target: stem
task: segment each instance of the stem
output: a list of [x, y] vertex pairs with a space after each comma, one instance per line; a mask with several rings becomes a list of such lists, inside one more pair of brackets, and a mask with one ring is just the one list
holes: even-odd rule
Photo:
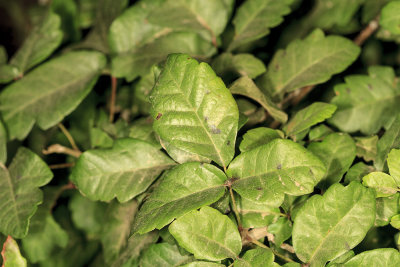
[[117, 90], [117, 78], [113, 76], [109, 76], [111, 77], [111, 93], [110, 108], [109, 121], [112, 122], [114, 121], [115, 105], [116, 96]]
[[50, 169], [56, 169], [69, 168], [74, 166], [76, 164], [72, 163], [62, 163], [60, 164], [55, 164], [49, 165]]
[[366, 28], [364, 28], [354, 40], [354, 43], [359, 46], [363, 45], [364, 42], [374, 33], [375, 33], [379, 26], [379, 14], [376, 18], [369, 22], [369, 23]]
[[238, 223], [238, 227], [240, 231], [242, 230], [242, 226], [240, 217], [237, 207], [233, 192], [233, 191], [231, 187], [232, 186], [229, 186], [229, 190], [232, 201], [232, 207], [236, 217]]
[[58, 126], [63, 133], [66, 137], [74, 150], [79, 151], [80, 151], [75, 142], [72, 136], [66, 128], [62, 123], [58, 123]]
[[69, 183], [62, 186], [60, 188], [56, 194], [56, 195], [55, 199], [50, 208], [50, 210], [51, 212], [56, 205], [58, 200], [58, 199], [64, 191], [74, 189], [76, 189], [76, 187], [70, 180]]
[[270, 250], [278, 257], [282, 259], [287, 262], [292, 262], [292, 263], [296, 262], [291, 259], [281, 254], [274, 250], [262, 243], [256, 240], [252, 240], [251, 242], [256, 245], [263, 248]]
[[53, 144], [46, 149], [42, 150], [42, 152], [45, 156], [46, 155], [54, 153], [61, 154], [65, 154], [78, 158], [82, 153], [82, 152], [71, 149], [67, 147], [63, 146], [59, 144]]

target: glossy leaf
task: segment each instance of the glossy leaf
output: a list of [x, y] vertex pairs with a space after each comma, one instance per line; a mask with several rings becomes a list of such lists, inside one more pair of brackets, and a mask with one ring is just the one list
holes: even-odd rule
[[287, 123], [283, 129], [287, 135], [293, 137], [298, 134], [310, 128], [316, 124], [321, 122], [331, 117], [336, 110], [336, 106], [330, 104], [319, 102], [315, 102], [307, 107], [297, 112], [293, 118]]
[[63, 34], [60, 28], [61, 22], [60, 17], [54, 13], [50, 12], [40, 25], [35, 28], [25, 40], [23, 44], [16, 53], [10, 60], [10, 64], [18, 68], [21, 74], [25, 73], [25, 72], [41, 62], [51, 55], [56, 48], [60, 45], [63, 37]]
[[278, 96], [286, 92], [290, 92], [305, 86], [319, 84], [329, 80], [331, 76], [344, 70], [356, 60], [360, 52], [359, 48], [349, 40], [340, 36], [325, 36], [321, 30], [317, 29], [303, 40], [298, 40], [294, 41], [284, 50], [279, 50], [274, 56], [268, 68], [267, 77], [270, 82], [272, 87], [270, 90], [272, 96]]
[[5, 242], [2, 247], [3, 248], [2, 252], [3, 262], [3, 266], [6, 267], [25, 267], [27, 266], [27, 262], [25, 258], [21, 255], [17, 242], [10, 236], [9, 235], [7, 239]]
[[232, 94], [242, 95], [250, 98], [257, 102], [274, 118], [279, 121], [283, 123], [287, 121], [287, 114], [283, 111], [277, 107], [277, 106], [267, 95], [262, 92], [252, 80], [248, 77], [244, 76], [235, 81], [231, 86], [230, 90]]
[[356, 145], [357, 156], [360, 157], [364, 158], [365, 161], [372, 161], [375, 159], [377, 152], [377, 143], [379, 139], [378, 136], [374, 135], [375, 136], [365, 137], [355, 137]]
[[173, 166], [174, 162], [159, 150], [150, 144], [146, 142], [135, 139], [126, 139], [115, 140], [112, 149], [104, 149], [88, 150], [81, 155], [73, 169], [70, 178], [71, 180], [85, 196], [92, 200], [96, 200], [109, 201], [115, 197], [121, 202], [126, 202], [146, 190], [162, 171]]
[[387, 30], [396, 35], [400, 34], [400, 17], [399, 12], [400, 8], [400, 4], [398, 1], [394, 1], [389, 3], [382, 9], [381, 14], [380, 20], [379, 22], [382, 27]]
[[233, 182], [232, 188], [243, 197], [259, 201], [266, 202], [279, 206], [283, 200], [284, 194], [295, 195], [302, 195], [310, 193], [314, 190], [314, 186], [321, 180], [326, 170], [324, 164], [315, 156], [300, 145], [289, 140], [275, 139], [267, 144], [241, 154], [232, 161], [227, 172], [228, 177], [238, 179]]
[[186, 263], [192, 261], [192, 257], [187, 255], [181, 255], [177, 247], [177, 246], [166, 243], [160, 243], [156, 244], [152, 244], [148, 249], [143, 252], [140, 259], [140, 267], [150, 267], [157, 266], [164, 267], [171, 266], [176, 267]]
[[184, 150], [179, 148], [164, 140], [159, 139], [159, 142], [164, 150], [167, 151], [168, 155], [177, 162], [181, 164], [189, 162], [192, 162], [197, 161], [195, 162], [209, 163], [212, 161], [211, 160], [203, 156], [190, 152]]
[[364, 134], [368, 135], [377, 133], [382, 126], [386, 126], [386, 123], [393, 120], [399, 110], [398, 102], [400, 98], [400, 86], [398, 86], [393, 69], [386, 67], [377, 66], [368, 68], [369, 76], [363, 75], [356, 75], [346, 76], [344, 84], [340, 84], [335, 86], [336, 97], [332, 99], [331, 103], [335, 104], [338, 108], [334, 115], [330, 120], [331, 123], [342, 131], [349, 132], [353, 132], [360, 131]]
[[293, 245], [297, 256], [304, 262], [310, 263], [310, 266], [323, 266], [326, 262], [335, 258], [354, 247], [362, 241], [366, 234], [373, 224], [375, 219], [375, 197], [372, 191], [365, 188], [357, 182], [353, 182], [345, 188], [339, 184], [335, 184], [326, 191], [323, 196], [317, 195], [310, 198], [298, 213], [295, 220], [293, 230]]
[[243, 139], [241, 143], [240, 144], [239, 148], [241, 152], [246, 152], [263, 145], [268, 143], [273, 140], [279, 138], [283, 138], [283, 134], [281, 131], [269, 128], [264, 127], [260, 127], [258, 128], [254, 128], [248, 131], [243, 135]]
[[90, 91], [106, 63], [105, 57], [101, 54], [97, 52], [82, 51], [80, 52], [70, 52], [49, 61], [40, 66], [18, 81], [10, 85], [3, 90], [0, 95], [0, 111], [3, 116], [4, 122], [8, 130], [10, 140], [16, 138], [21, 139], [25, 138], [35, 123], [41, 128], [45, 130], [55, 125], [59, 122], [67, 115], [72, 112]]
[[195, 33], [191, 32], [172, 32], [168, 34], [163, 34], [158, 38], [135, 49], [127, 52], [116, 55], [112, 60], [111, 69], [113, 75], [120, 78], [124, 77], [127, 81], [131, 81], [137, 77], [145, 74], [150, 70], [151, 66], [164, 60], [169, 54], [176, 53], [185, 53], [201, 59], [207, 58], [213, 55], [216, 51], [215, 47], [209, 42], [205, 40]]
[[356, 147], [354, 142], [350, 136], [346, 134], [340, 133], [333, 133], [324, 138], [323, 142], [313, 142], [308, 146], [308, 150], [320, 158], [326, 166], [327, 170], [324, 176], [321, 180], [318, 186], [321, 188], [326, 189], [331, 185], [335, 183], [340, 181], [345, 172], [349, 169], [356, 156]]
[[257, 247], [259, 248], [249, 250], [244, 254], [242, 258], [235, 261], [233, 265], [233, 267], [256, 267], [260, 266], [271, 267], [275, 267], [274, 260], [274, 255], [271, 250], [263, 249], [265, 248]]
[[363, 179], [363, 183], [364, 185], [374, 189], [376, 192], [376, 197], [385, 197], [390, 196], [395, 194], [399, 191], [398, 186], [395, 179], [389, 175], [386, 174], [381, 172], [373, 172], [366, 175]]
[[171, 222], [175, 218], [179, 217], [190, 211], [215, 202], [222, 197], [225, 191], [224, 184], [227, 178], [224, 173], [217, 168], [209, 164], [205, 164], [193, 162], [183, 164], [176, 167], [169, 171], [162, 179], [161, 183], [154, 191], [146, 201], [141, 208], [134, 223], [134, 232], [144, 233], [152, 230], [156, 228], [160, 229]]
[[263, 37], [267, 35], [272, 27], [279, 25], [283, 20], [283, 16], [291, 12], [289, 6], [293, 0], [276, 1], [270, 0], [247, 0], [239, 7], [233, 21], [235, 32], [234, 38], [228, 48], [228, 51], [234, 50], [240, 46]]
[[42, 191], [37, 188], [47, 184], [54, 176], [44, 161], [38, 156], [26, 148], [21, 147], [15, 156], [7, 169], [4, 165], [0, 164], [0, 226], [0, 232], [6, 235], [10, 235], [16, 238], [21, 238], [25, 237], [28, 231], [29, 223], [30, 219], [36, 211], [38, 205], [42, 203], [43, 197]]
[[205, 259], [213, 261], [221, 260], [227, 258], [231, 258], [235, 259], [240, 252], [242, 247], [240, 235], [235, 225], [227, 216], [223, 215], [216, 210], [209, 207], [204, 207], [197, 211], [192, 211], [182, 216], [172, 223], [169, 227], [170, 232], [181, 246], [191, 253], [193, 253], [196, 259]]
[[400, 264], [400, 252], [392, 248], [383, 248], [381, 249], [376, 249], [364, 252], [357, 255], [351, 259], [342, 266], [346, 267], [370, 266], [378, 266], [395, 267]]
[[192, 153], [209, 158], [225, 168], [233, 157], [239, 115], [237, 106], [231, 94], [222, 81], [215, 74], [208, 64], [198, 62], [184, 54], [173, 54], [168, 57], [164, 68], [150, 96], [152, 107], [151, 113], [154, 120], [154, 129], [161, 138], [177, 148]]

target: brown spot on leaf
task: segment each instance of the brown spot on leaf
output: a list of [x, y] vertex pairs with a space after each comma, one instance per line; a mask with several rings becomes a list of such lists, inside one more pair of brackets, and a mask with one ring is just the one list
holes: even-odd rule
[[257, 190], [260, 191], [263, 189], [261, 187], [257, 187]]
[[158, 113], [157, 118], [156, 116], [156, 120], [158, 120], [162, 117], [162, 113]]
[[230, 140], [227, 141], [227, 146], [231, 145], [230, 144]]
[[220, 134], [221, 132], [220, 128], [219, 130], [215, 125], [210, 125], [210, 130], [212, 134]]
[[278, 171], [279, 170], [282, 168], [282, 164], [278, 164], [277, 167]]
[[368, 84], [368, 88], [369, 90], [373, 90], [373, 88], [371, 84]]

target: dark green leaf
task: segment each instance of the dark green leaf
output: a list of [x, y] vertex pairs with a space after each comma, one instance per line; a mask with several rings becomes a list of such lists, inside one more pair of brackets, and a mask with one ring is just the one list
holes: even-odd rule
[[38, 205], [42, 203], [43, 197], [42, 191], [37, 188], [47, 184], [54, 176], [44, 161], [38, 156], [26, 148], [21, 147], [7, 169], [4, 165], [0, 163], [0, 232], [6, 235], [10, 235], [16, 238], [21, 238], [25, 237], [28, 231], [29, 223], [30, 219], [36, 211]]
[[163, 170], [167, 169], [173, 166], [174, 162], [159, 150], [149, 143], [135, 139], [126, 139], [115, 140], [112, 149], [99, 149], [86, 151], [81, 155], [73, 169], [70, 178], [80, 191], [91, 200], [96, 200], [109, 201], [115, 197], [121, 202], [125, 202], [145, 191]]
[[16, 53], [10, 60], [10, 64], [18, 68], [21, 75], [50, 56], [56, 48], [60, 45], [62, 40], [63, 34], [60, 28], [61, 21], [59, 16], [51, 12], [50, 12], [40, 25], [35, 28], [25, 40], [23, 44]]
[[0, 93], [0, 111], [3, 116], [5, 125], [8, 130], [10, 140], [16, 138], [21, 139], [25, 138], [35, 123], [41, 128], [45, 130], [55, 125], [59, 122], [67, 115], [72, 112], [90, 91], [106, 63], [105, 57], [101, 54], [97, 52], [82, 51], [80, 52], [70, 52], [51, 60], [35, 69], [23, 78], [7, 87]]
[[376, 159], [374, 163], [375, 168], [380, 171], [383, 170], [387, 157], [392, 148], [399, 148], [400, 146], [400, 115], [396, 115], [394, 122], [392, 124], [389, 128], [379, 140], [377, 144], [377, 155]]
[[265, 72], [266, 68], [263, 62], [259, 59], [255, 57], [251, 54], [238, 54], [234, 55], [230, 53], [223, 53], [213, 60], [212, 67], [216, 73], [218, 75], [223, 77], [234, 74], [236, 76], [246, 76], [253, 79]]
[[230, 91], [234, 94], [242, 95], [250, 98], [259, 103], [265, 110], [269, 112], [269, 114], [277, 120], [283, 123], [287, 121], [287, 115], [285, 112], [278, 108], [276, 104], [265, 94], [261, 91], [253, 81], [248, 77], [244, 76], [235, 81], [231, 86]]
[[7, 141], [7, 135], [6, 130], [1, 120], [0, 121], [0, 164], [5, 164], [7, 159], [7, 145], [6, 147]]
[[140, 259], [140, 267], [152, 267], [156, 266], [163, 267], [176, 267], [186, 263], [192, 261], [192, 257], [187, 255], [181, 255], [177, 247], [177, 246], [166, 243], [160, 243], [151, 245], [148, 249], [144, 251]]
[[381, 14], [380, 20], [379, 22], [381, 26], [385, 29], [389, 31], [393, 34], [400, 34], [400, 12], [399, 14], [400, 6], [400, 2], [396, 1], [394, 1], [389, 3], [382, 9]]

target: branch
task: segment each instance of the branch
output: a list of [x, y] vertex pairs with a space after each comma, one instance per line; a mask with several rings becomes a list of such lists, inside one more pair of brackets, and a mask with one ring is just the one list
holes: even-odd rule
[[74, 150], [79, 151], [80, 151], [75, 142], [72, 136], [62, 123], [58, 123], [58, 126], [66, 137]]
[[74, 166], [76, 164], [74, 163], [63, 163], [59, 164], [55, 164], [49, 165], [49, 168], [52, 169], [56, 169], [69, 168]]
[[109, 121], [112, 122], [114, 121], [115, 105], [117, 89], [117, 78], [113, 76], [109, 76], [111, 77], [111, 93], [110, 108]]
[[42, 152], [45, 155], [51, 154], [53, 153], [70, 155], [71, 156], [78, 158], [82, 153], [81, 151], [77, 151], [61, 145], [59, 144], [54, 144], [45, 149], [43, 149]]

